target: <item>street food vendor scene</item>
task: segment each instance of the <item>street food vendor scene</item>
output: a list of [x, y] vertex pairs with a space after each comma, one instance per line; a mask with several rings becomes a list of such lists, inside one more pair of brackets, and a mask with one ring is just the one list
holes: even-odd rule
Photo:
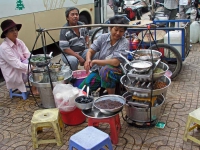
[[0, 25], [0, 143], [0, 150], [98, 150], [102, 149], [107, 150], [200, 150], [200, 107], [198, 102], [200, 90], [199, 78], [200, 62], [200, 26], [199, 22], [200, 16], [200, 2], [196, 0], [48, 0], [25, 0], [12, 0], [1, 2]]

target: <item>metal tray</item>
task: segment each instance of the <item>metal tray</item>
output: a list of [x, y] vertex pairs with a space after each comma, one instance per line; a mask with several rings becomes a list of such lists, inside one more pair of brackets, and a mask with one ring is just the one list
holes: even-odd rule
[[121, 110], [118, 111], [112, 114], [104, 114], [101, 112], [100, 111], [100, 110], [95, 107], [91, 107], [93, 108], [89, 110], [82, 110], [82, 113], [86, 116], [90, 118], [101, 119], [110, 118], [118, 114], [123, 108], [122, 106]]
[[124, 84], [124, 86], [128, 92], [134, 93], [133, 94], [134, 96], [143, 97], [149, 97], [159, 95], [166, 92], [167, 90], [167, 89], [171, 83], [171, 81], [167, 76], [163, 76], [157, 81], [161, 81], [166, 83], [167, 85], [166, 87], [159, 89], [152, 90], [152, 96], [151, 93], [151, 89], [149, 88], [137, 87], [136, 88], [132, 82], [135, 80], [131, 81], [127, 78], [129, 77], [125, 77], [127, 76], [125, 75], [121, 77], [120, 81], [123, 86]]

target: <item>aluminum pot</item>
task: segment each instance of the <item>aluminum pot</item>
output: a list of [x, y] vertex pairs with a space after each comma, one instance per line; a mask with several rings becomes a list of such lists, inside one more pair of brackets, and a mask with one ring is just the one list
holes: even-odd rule
[[150, 117], [150, 110], [149, 105], [147, 105], [137, 102], [133, 102], [132, 97], [133, 96], [132, 93], [127, 92], [123, 94], [123, 96], [126, 100], [125, 108], [126, 114], [129, 119], [133, 121], [140, 122], [148, 122], [153, 121], [159, 118], [161, 110], [161, 108], [164, 103], [165, 99], [163, 95], [158, 95], [154, 105], [155, 106], [151, 107], [151, 120]]

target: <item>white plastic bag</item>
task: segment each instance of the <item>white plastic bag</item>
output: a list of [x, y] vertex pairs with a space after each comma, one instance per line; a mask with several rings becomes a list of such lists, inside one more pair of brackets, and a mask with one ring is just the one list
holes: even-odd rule
[[78, 88], [74, 87], [70, 84], [58, 84], [54, 87], [53, 92], [53, 93], [55, 101], [56, 107], [60, 109], [59, 110], [67, 112], [69, 111], [73, 111], [76, 108], [75, 103], [75, 99], [78, 95], [79, 97], [79, 92], [80, 90]]

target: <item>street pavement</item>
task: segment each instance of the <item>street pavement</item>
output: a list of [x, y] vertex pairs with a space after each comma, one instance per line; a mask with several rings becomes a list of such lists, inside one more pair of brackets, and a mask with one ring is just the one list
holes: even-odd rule
[[[152, 128], [141, 129], [128, 125], [126, 121], [124, 121], [120, 113], [120, 119], [122, 128], [119, 135], [119, 143], [112, 146], [116, 150], [200, 150], [199, 145], [188, 140], [188, 142], [182, 141], [188, 114], [200, 106], [199, 100], [200, 100], [200, 61], [200, 44], [193, 44], [192, 50], [184, 61], [182, 70], [176, 79], [173, 80], [167, 92], [166, 99], [162, 107], [158, 121], [164, 122], [166, 125], [164, 129]], [[31, 127], [30, 121], [35, 110], [41, 109], [35, 105], [34, 97], [29, 97], [27, 101], [17, 97], [10, 99], [5, 85], [0, 87], [0, 150], [32, 150]], [[68, 143], [70, 136], [83, 129], [87, 126], [87, 119], [84, 123], [76, 126], [65, 126], [64, 135], [64, 145], [60, 147], [55, 144], [44, 144], [39, 146], [38, 150], [64, 150], [68, 149]], [[39, 137], [46, 138], [53, 137], [53, 133], [48, 130], [44, 130], [44, 132], [39, 134]], [[108, 124], [100, 124], [99, 129], [109, 134], [110, 129]], [[199, 130], [195, 130], [190, 134], [193, 134], [200, 138]], [[125, 109], [122, 114], [126, 114]], [[40, 102], [39, 97], [36, 101]]]

